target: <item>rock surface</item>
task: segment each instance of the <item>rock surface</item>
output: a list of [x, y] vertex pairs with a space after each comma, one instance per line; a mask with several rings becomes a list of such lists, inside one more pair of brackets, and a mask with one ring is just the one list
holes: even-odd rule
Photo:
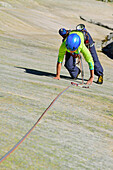
[[[76, 25], [82, 22], [90, 32], [95, 42], [97, 43], [104, 39], [111, 31], [110, 30], [81, 20], [79, 16], [83, 16], [92, 18], [97, 21], [109, 26], [113, 28], [113, 3], [105, 3], [93, 0], [75, 0], [77, 1], [59, 0], [55, 1], [51, 0], [17, 0], [13, 1], [7, 0], [2, 1], [11, 5], [11, 8], [2, 6], [0, 8], [0, 94], [0, 158], [11, 149], [27, 132], [31, 128], [51, 102], [61, 91], [71, 84], [71, 80], [68, 73], [62, 65], [62, 79], [59, 81], [53, 79], [55, 74], [58, 51], [61, 42], [61, 38], [58, 34], [59, 28], [64, 27], [68, 29], [74, 29]], [[37, 126], [24, 142], [0, 165], [0, 169], [4, 170], [21, 169], [25, 169], [30, 170], [34, 169], [65, 170], [81, 170], [85, 169], [98, 170], [112, 170], [113, 166], [113, 61], [101, 52], [98, 52], [99, 58], [104, 68], [104, 81], [103, 85], [97, 85], [95, 82], [98, 78], [95, 76], [94, 83], [89, 89], [85, 89], [73, 86], [61, 96], [50, 110], [46, 114]], [[88, 66], [83, 58], [84, 71], [85, 73], [85, 83], [89, 76]], [[76, 82], [81, 82], [81, 79], [80, 75]]]
[[106, 46], [103, 48], [102, 47], [102, 52], [108, 56], [109, 58], [113, 59], [113, 42], [112, 42]]

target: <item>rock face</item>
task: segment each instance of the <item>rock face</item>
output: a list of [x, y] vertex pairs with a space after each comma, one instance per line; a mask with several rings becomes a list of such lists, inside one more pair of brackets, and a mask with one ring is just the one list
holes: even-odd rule
[[[113, 12], [113, 7], [111, 3], [109, 4], [94, 0], [9, 0], [4, 0], [0, 2], [8, 2], [12, 7], [11, 9], [6, 5], [0, 7], [0, 158], [8, 152], [30, 129], [57, 95], [67, 87], [71, 85], [71, 81], [70, 76], [62, 63], [61, 80], [56, 80], [52, 78], [55, 76], [58, 51], [62, 40], [58, 33], [59, 28], [64, 27], [67, 29], [75, 29], [76, 25], [83, 23], [92, 36], [95, 42], [103, 40], [112, 30], [81, 20], [79, 16], [89, 16], [96, 21], [113, 28], [112, 16]], [[106, 55], [99, 51], [98, 53], [99, 59], [104, 69], [104, 81], [103, 85], [96, 84], [97, 78], [95, 75], [94, 81], [90, 88], [84, 88], [72, 86], [64, 93], [59, 98], [41, 120], [37, 126], [21, 145], [5, 160], [0, 165], [0, 170], [87, 170], [85, 169], [94, 170], [113, 170], [113, 61], [106, 56]], [[84, 58], [82, 59], [83, 63], [85, 84], [89, 78], [89, 68]], [[81, 83], [81, 76], [79, 76], [77, 80], [73, 80], [77, 83]]]
[[100, 22], [96, 21], [92, 19], [88, 19], [81, 16], [80, 15], [80, 19], [81, 19], [90, 23], [100, 26], [104, 28], [106, 28], [110, 30], [113, 30], [113, 28], [108, 26], [109, 25], [106, 25]]
[[102, 40], [102, 48], [103, 48], [109, 44], [113, 42], [113, 32], [110, 33], [110, 34], [106, 36], [104, 40]]
[[113, 59], [113, 42], [109, 44], [103, 48], [102, 47], [102, 52], [108, 56], [109, 58]]
[[[101, 49], [99, 50], [103, 50], [101, 51], [109, 57], [109, 58], [113, 59], [113, 32], [110, 33], [110, 34], [106, 36], [104, 40], [102, 40], [100, 46], [101, 44]], [[92, 20], [93, 19], [87, 19], [81, 16], [80, 15], [80, 19], [81, 19], [87, 22], [97, 25], [110, 30], [113, 30], [113, 28], [108, 26], [109, 25], [106, 25], [100, 22]], [[99, 45], [96, 45], [98, 49], [99, 49], [98, 46]]]
[[0, 7], [8, 8], [12, 8], [12, 7], [9, 3], [0, 1]]
[[109, 58], [113, 59], [113, 32], [110, 33], [110, 34], [106, 36], [104, 40], [102, 40], [102, 46], [101, 44], [102, 48], [102, 52], [108, 56]]

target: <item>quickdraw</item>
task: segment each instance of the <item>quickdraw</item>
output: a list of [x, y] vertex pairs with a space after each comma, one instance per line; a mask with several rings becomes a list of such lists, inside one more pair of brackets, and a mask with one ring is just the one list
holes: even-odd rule
[[87, 85], [82, 84], [78, 84], [74, 82], [72, 82], [70, 83], [74, 86], [78, 86], [84, 88], [89, 88], [89, 86]]

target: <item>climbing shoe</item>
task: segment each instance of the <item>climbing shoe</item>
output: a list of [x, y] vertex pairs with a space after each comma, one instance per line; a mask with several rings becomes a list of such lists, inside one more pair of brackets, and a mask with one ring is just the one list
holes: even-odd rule
[[103, 84], [103, 75], [99, 76], [98, 77], [97, 84]]

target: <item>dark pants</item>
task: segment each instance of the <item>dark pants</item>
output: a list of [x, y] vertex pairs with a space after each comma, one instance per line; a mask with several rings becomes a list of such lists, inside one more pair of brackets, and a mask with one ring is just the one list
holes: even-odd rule
[[94, 64], [94, 74], [97, 76], [103, 75], [103, 69], [102, 65], [101, 65], [97, 55], [97, 53], [95, 49], [95, 48], [94, 44], [90, 49], [90, 52], [93, 58]]
[[[89, 43], [91, 47], [90, 48], [90, 52], [93, 58], [94, 64], [94, 73], [96, 76], [100, 76], [103, 75], [103, 69], [102, 65], [101, 65], [99, 60], [98, 57], [94, 44], [94, 41], [93, 40], [89, 32], [83, 32], [88, 35], [89, 41]], [[92, 46], [92, 45], [93, 43], [93, 46]]]
[[[65, 66], [66, 68], [69, 72], [72, 78], [76, 78], [77, 74], [78, 76], [79, 70], [79, 69], [76, 65], [76, 58], [75, 58], [70, 54], [72, 53], [66, 52], [65, 62]], [[94, 74], [97, 76], [103, 75], [103, 69], [102, 65], [101, 65], [97, 55], [97, 53], [95, 49], [95, 48], [94, 44], [90, 49], [90, 52], [93, 58], [94, 64]]]
[[65, 63], [65, 65], [64, 65], [69, 72], [72, 78], [76, 78], [79, 72], [79, 69], [76, 65], [76, 58], [75, 58], [70, 54], [72, 53], [66, 52]]

